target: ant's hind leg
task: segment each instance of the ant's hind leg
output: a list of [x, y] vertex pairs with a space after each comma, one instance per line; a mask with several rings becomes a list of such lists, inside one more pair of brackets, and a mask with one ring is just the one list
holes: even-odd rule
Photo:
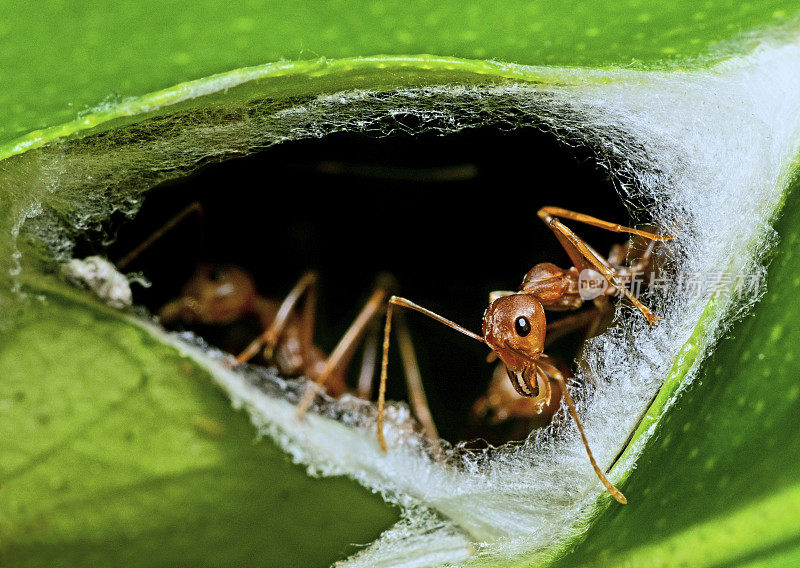
[[312, 270], [303, 275], [283, 301], [271, 323], [265, 331], [248, 345], [236, 358], [236, 365], [247, 362], [264, 347], [267, 360], [271, 358], [279, 340], [289, 322], [301, 299], [305, 297], [300, 325], [301, 331], [300, 337], [301, 349], [303, 357], [312, 350], [316, 310], [318, 279], [318, 274]]
[[592, 269], [598, 272], [611, 284], [623, 293], [646, 318], [650, 324], [655, 324], [658, 320], [647, 307], [626, 288], [621, 278], [617, 275], [615, 267], [607, 260], [561, 222], [555, 215], [560, 216], [617, 232], [627, 232], [654, 240], [665, 241], [673, 237], [659, 235], [607, 222], [585, 215], [554, 207], [546, 207], [539, 210], [538, 215], [551, 229], [579, 271], [586, 269]]

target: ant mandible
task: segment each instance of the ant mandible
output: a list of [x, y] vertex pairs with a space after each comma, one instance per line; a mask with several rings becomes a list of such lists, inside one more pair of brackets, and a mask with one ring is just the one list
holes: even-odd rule
[[377, 438], [382, 451], [388, 451], [382, 427], [393, 305], [409, 308], [421, 313], [488, 346], [505, 365], [508, 378], [518, 395], [530, 398], [537, 413], [558, 406], [552, 403], [555, 392], [565, 401], [570, 415], [574, 419], [594, 471], [608, 492], [621, 504], [627, 503], [625, 496], [608, 480], [594, 458], [566, 382], [565, 374], [554, 359], [544, 353], [545, 337], [548, 328], [544, 309], [558, 311], [578, 309], [585, 302], [579, 291], [580, 273], [586, 269], [600, 274], [608, 284], [604, 292], [607, 297], [620, 291], [641, 312], [651, 325], [656, 325], [657, 317], [625, 287], [635, 273], [645, 267], [652, 247], [648, 249], [647, 258], [633, 266], [622, 266], [622, 259], [614, 258], [614, 263], [603, 257], [559, 220], [571, 220], [619, 233], [626, 233], [661, 242], [673, 239], [673, 235], [661, 235], [604, 221], [591, 216], [556, 207], [542, 207], [537, 215], [552, 230], [574, 265], [565, 270], [550, 263], [538, 263], [526, 274], [518, 292], [501, 293], [490, 303], [483, 316], [482, 335], [478, 335], [455, 323], [402, 297], [391, 296], [385, 322], [377, 423]]

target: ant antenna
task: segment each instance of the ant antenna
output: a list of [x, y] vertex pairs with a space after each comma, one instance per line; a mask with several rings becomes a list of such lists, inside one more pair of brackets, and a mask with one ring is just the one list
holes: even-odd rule
[[386, 383], [387, 379], [388, 357], [393, 306], [396, 305], [412, 309], [430, 317], [435, 320], [480, 342], [485, 344], [484, 338], [451, 321], [404, 298], [392, 295], [387, 308], [382, 353], [381, 371], [378, 401], [377, 434], [379, 444], [383, 452], [388, 451], [383, 431]]
[[181, 222], [190, 214], [195, 212], [199, 215], [203, 215], [203, 208], [200, 202], [197, 201], [192, 203], [170, 219], [161, 227], [154, 232], [140, 244], [116, 263], [118, 269], [122, 270], [142, 253]]
[[463, 327], [443, 317], [404, 298], [396, 296], [392, 296], [389, 301], [389, 303], [412, 309], [430, 317], [435, 320], [480, 342], [485, 344], [485, 341], [483, 337], [470, 331]]

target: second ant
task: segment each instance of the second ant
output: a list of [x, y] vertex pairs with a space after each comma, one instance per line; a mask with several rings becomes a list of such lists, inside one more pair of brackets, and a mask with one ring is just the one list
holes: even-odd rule
[[[377, 358], [379, 325], [378, 318], [386, 312], [389, 295], [398, 288], [393, 277], [387, 274], [380, 275], [370, 296], [350, 326], [329, 355], [314, 343], [319, 276], [312, 270], [303, 275], [282, 302], [259, 295], [254, 279], [248, 272], [234, 265], [200, 263], [183, 286], [178, 296], [162, 306], [158, 313], [158, 320], [165, 326], [197, 326], [218, 331], [218, 343], [227, 350], [234, 349], [238, 341], [225, 335], [238, 325], [254, 319], [260, 332], [233, 360], [232, 367], [257, 359], [262, 364], [275, 367], [282, 377], [305, 377], [317, 386], [308, 390], [298, 406], [298, 415], [303, 413], [320, 389], [335, 399], [348, 392], [362, 399], [371, 399]], [[400, 327], [401, 354], [412, 409], [434, 451], [438, 451], [438, 434], [429, 410], [409, 332], [402, 321]], [[117, 263], [118, 269], [123, 269], [191, 214], [202, 215], [202, 206], [196, 201], [174, 216]], [[364, 355], [356, 389], [350, 388], [346, 380], [348, 367], [362, 342]]]

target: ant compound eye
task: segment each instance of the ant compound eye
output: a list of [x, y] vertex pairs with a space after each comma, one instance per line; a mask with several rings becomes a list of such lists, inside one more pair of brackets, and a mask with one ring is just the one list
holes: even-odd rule
[[228, 272], [225, 268], [219, 267], [215, 267], [211, 272], [210, 276], [213, 281], [219, 281], [224, 279], [228, 276]]
[[524, 337], [528, 335], [531, 331], [531, 326], [529, 320], [523, 316], [519, 316], [515, 321], [515, 328], [516, 332], [520, 337]]

